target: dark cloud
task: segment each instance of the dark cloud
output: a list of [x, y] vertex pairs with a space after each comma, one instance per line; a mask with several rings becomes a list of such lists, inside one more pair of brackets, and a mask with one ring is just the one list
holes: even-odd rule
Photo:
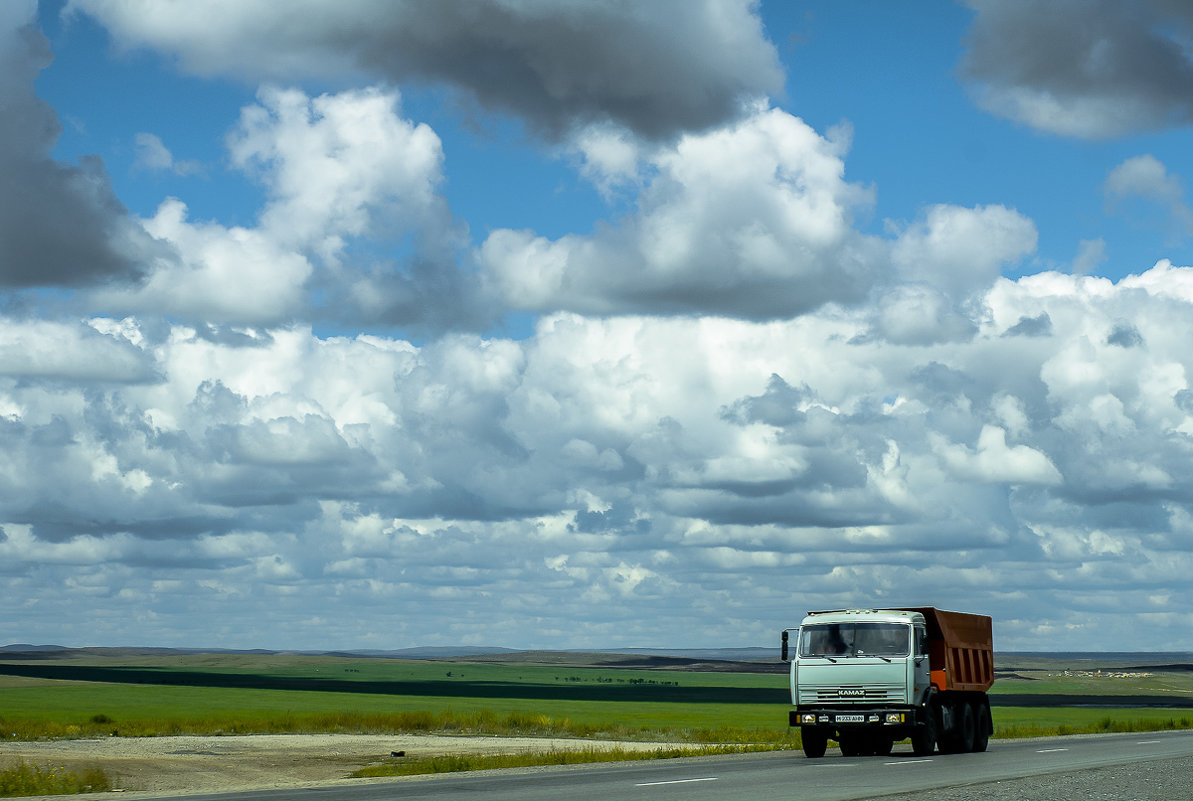
[[500, 307], [473, 273], [448, 257], [434, 254], [429, 258], [413, 257], [408, 264], [385, 263], [376, 265], [348, 288], [337, 282], [335, 276], [321, 277], [318, 282], [328, 315], [338, 324], [388, 327], [401, 327], [403, 331], [421, 335], [449, 330], [484, 330], [495, 324], [500, 316]]
[[114, 279], [127, 280], [141, 276], [141, 260], [152, 247], [149, 239], [131, 219], [113, 192], [102, 162], [98, 157], [87, 157], [76, 166], [56, 162], [49, 155], [61, 131], [55, 112], [32, 93], [33, 79], [52, 59], [45, 36], [29, 26], [0, 31], [0, 243], [0, 286], [12, 288], [81, 286]]
[[38, 538], [50, 542], [64, 542], [80, 536], [102, 537], [125, 533], [147, 540], [171, 540], [192, 539], [200, 536], [225, 534], [232, 528], [232, 521], [218, 517], [168, 517], [149, 520], [136, 517], [90, 517], [80, 514], [80, 510], [52, 504], [42, 504], [32, 508], [7, 510], [12, 522], [29, 524]]
[[1051, 317], [1045, 312], [1038, 315], [1030, 317], [1025, 316], [1020, 318], [1018, 322], [1003, 333], [1004, 337], [1022, 336], [1029, 337], [1043, 337], [1051, 335], [1053, 329]]
[[700, 4], [660, 2], [630, 5], [619, 3], [504, 3], [455, 0], [448, 2], [403, 4], [380, 35], [359, 38], [361, 64], [398, 79], [412, 76], [447, 82], [470, 93], [484, 106], [513, 111], [539, 129], [558, 136], [579, 123], [614, 121], [652, 139], [713, 126], [736, 115], [743, 96], [773, 93], [781, 89], [782, 80], [775, 54], [745, 3]]
[[791, 527], [834, 528], [891, 524], [900, 520], [897, 512], [866, 493], [840, 490], [832, 502], [826, 503], [821, 492], [788, 492], [768, 495], [718, 491], [710, 488], [668, 498], [664, 503], [669, 513], [702, 519], [718, 525], [734, 525], [753, 526], [774, 524]]
[[184, 68], [204, 74], [231, 73], [259, 80], [363, 71], [399, 83], [421, 81], [453, 87], [487, 109], [515, 113], [539, 132], [555, 138], [590, 122], [614, 122], [649, 138], [668, 138], [682, 131], [709, 128], [737, 115], [744, 98], [780, 93], [784, 82], [777, 56], [748, 0], [691, 3], [686, 0], [658, 0], [649, 3], [597, 2], [499, 2], [495, 0], [442, 0], [438, 2], [343, 2], [307, 15], [283, 5], [227, 7], [218, 20], [196, 19], [174, 7], [143, 9], [79, 0], [70, 7], [96, 15], [125, 46], [150, 46], [177, 55]]
[[802, 422], [806, 415], [800, 409], [813, 395], [806, 385], [797, 389], [791, 386], [779, 375], [773, 373], [767, 383], [766, 391], [762, 395], [743, 398], [721, 410], [722, 419], [742, 425], [754, 422], [760, 422], [775, 426], [785, 426]]
[[1121, 324], [1116, 326], [1107, 339], [1107, 344], [1114, 345], [1125, 348], [1141, 347], [1144, 343], [1141, 335], [1135, 326], [1128, 324]]
[[932, 360], [924, 365], [915, 367], [910, 371], [909, 378], [912, 384], [917, 387], [918, 391], [934, 405], [973, 391], [976, 383], [971, 376], [964, 372]]
[[194, 327], [196, 337], [213, 344], [233, 348], [258, 348], [267, 347], [273, 343], [273, 335], [268, 331], [249, 331], [207, 323], [199, 322]]
[[975, 85], [979, 103], [987, 110], [1054, 133], [1095, 138], [1189, 124], [1193, 119], [1193, 59], [1187, 44], [1193, 33], [1193, 5], [1179, 0], [1144, 0], [1135, 3], [1116, 0], [968, 0], [977, 14], [967, 40], [968, 49], [960, 67], [963, 77]]
[[650, 520], [637, 517], [637, 510], [627, 505], [615, 505], [606, 511], [594, 511], [580, 510], [575, 513], [573, 523], [569, 526], [570, 530], [581, 533], [594, 533], [612, 531], [645, 534], [651, 530]]

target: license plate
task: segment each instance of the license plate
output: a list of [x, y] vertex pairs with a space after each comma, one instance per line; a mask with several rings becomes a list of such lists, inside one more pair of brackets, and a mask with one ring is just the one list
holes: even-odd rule
[[863, 715], [847, 714], [835, 715], [835, 722], [840, 723], [861, 723], [865, 722], [865, 716]]

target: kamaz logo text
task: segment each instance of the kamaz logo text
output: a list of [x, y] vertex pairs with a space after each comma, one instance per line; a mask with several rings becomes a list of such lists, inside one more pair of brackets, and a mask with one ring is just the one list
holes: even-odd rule
[[862, 689], [838, 689], [838, 695], [842, 697], [864, 697], [866, 691]]

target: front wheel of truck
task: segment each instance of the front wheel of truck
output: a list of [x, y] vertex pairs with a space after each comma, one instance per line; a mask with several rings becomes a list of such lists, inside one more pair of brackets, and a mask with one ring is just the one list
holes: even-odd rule
[[826, 732], [820, 729], [814, 728], [801, 728], [801, 739], [804, 753], [807, 758], [818, 758], [823, 757], [826, 751], [828, 738]]
[[913, 752], [915, 756], [929, 756], [936, 750], [937, 740], [936, 716], [931, 707], [926, 707], [923, 721], [914, 730], [911, 737]]

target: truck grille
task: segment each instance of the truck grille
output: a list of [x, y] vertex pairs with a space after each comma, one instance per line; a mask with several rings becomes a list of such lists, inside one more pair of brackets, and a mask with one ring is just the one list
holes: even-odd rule
[[901, 685], [849, 685], [840, 687], [800, 687], [799, 698], [800, 704], [830, 704], [835, 705], [852, 704], [905, 703], [905, 688]]

